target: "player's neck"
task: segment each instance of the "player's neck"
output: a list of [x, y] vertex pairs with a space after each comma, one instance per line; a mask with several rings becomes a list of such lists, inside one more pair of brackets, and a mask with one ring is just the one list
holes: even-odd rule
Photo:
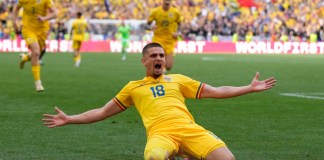
[[168, 11], [170, 8], [171, 7], [166, 7], [162, 6], [162, 8], [164, 11]]
[[145, 75], [148, 77], [152, 77], [153, 79], [157, 79], [162, 75], [164, 74], [157, 75], [153, 74], [154, 75]]

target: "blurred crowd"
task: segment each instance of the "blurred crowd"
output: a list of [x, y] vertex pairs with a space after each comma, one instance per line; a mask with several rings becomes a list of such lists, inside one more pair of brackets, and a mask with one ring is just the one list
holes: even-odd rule
[[[276, 41], [300, 41], [309, 42], [324, 41], [324, 0], [173, 0], [173, 5], [180, 10], [182, 17], [181, 31], [183, 35], [183, 40], [204, 40], [217, 42], [218, 41]], [[152, 8], [160, 5], [163, 0], [53, 0], [57, 9], [59, 10], [59, 17], [55, 20], [51, 21], [51, 29], [49, 35], [49, 39], [67, 39], [69, 27], [68, 22], [73, 19], [78, 11], [83, 12], [83, 17], [88, 20], [92, 19], [113, 20], [127, 19], [140, 20], [146, 20]], [[13, 39], [17, 38], [12, 28], [11, 15], [13, 6], [17, 0], [0, 0], [0, 18], [1, 22], [0, 39]], [[101, 35], [105, 39], [114, 39], [114, 35], [117, 31], [117, 23], [91, 23], [92, 35]], [[136, 40], [145, 38], [148, 34], [142, 26], [132, 31]], [[248, 1], [250, 6], [245, 6]]]

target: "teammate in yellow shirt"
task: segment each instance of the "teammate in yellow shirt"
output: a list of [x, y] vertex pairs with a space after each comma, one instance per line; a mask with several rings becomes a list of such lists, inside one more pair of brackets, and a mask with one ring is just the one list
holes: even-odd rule
[[217, 160], [233, 160], [234, 156], [222, 140], [209, 131], [197, 124], [185, 105], [185, 98], [193, 98], [197, 99], [206, 98], [228, 98], [266, 90], [272, 88], [276, 82], [276, 78], [271, 78], [260, 81], [258, 72], [249, 85], [238, 87], [227, 86], [219, 87], [213, 87], [180, 74], [164, 75], [165, 58], [165, 54], [161, 45], [157, 43], [150, 43], [144, 47], [143, 52], [142, 63], [146, 69], [146, 76], [143, 80], [131, 81], [111, 100], [101, 108], [91, 110], [81, 114], [69, 116], [56, 107], [57, 115], [43, 114], [43, 123], [50, 128], [72, 124], [85, 124], [100, 121], [119, 113], [127, 109], [132, 106], [135, 106], [141, 117], [147, 133], [147, 142], [144, 153], [144, 160], [160, 160], [171, 159], [175, 156], [187, 156], [198, 159]]
[[[22, 35], [28, 46], [31, 52], [30, 56], [26, 55], [22, 56], [20, 64], [23, 69], [24, 62], [31, 61], [32, 68], [32, 72], [34, 79], [35, 83], [36, 91], [40, 92], [44, 90], [44, 88], [42, 85], [40, 77], [40, 72], [41, 68], [39, 59], [41, 54], [46, 48], [45, 42], [49, 28], [49, 24], [48, 20], [56, 18], [57, 14], [57, 10], [54, 8], [52, 0], [19, 0], [17, 5], [14, 7], [12, 20], [13, 20], [16, 33], [21, 32]], [[21, 31], [18, 26], [18, 13], [21, 8], [23, 8], [22, 27]]]
[[70, 34], [70, 38], [71, 36], [73, 41], [72, 43], [72, 47], [74, 51], [74, 57], [75, 67], [79, 67], [81, 62], [81, 58], [80, 49], [85, 38], [86, 31], [89, 31], [88, 22], [87, 24], [86, 20], [82, 19], [82, 14], [83, 13], [79, 12], [77, 14], [77, 19], [73, 21], [71, 30]]
[[[165, 51], [166, 57], [165, 56], [166, 62], [166, 70], [171, 70], [173, 66], [174, 60], [174, 49], [179, 35], [180, 36], [181, 36], [180, 31], [179, 33], [178, 28], [180, 28], [181, 22], [181, 16], [179, 11], [175, 7], [171, 6], [171, 0], [163, 0], [162, 6], [153, 9], [147, 21], [147, 25], [145, 29], [154, 30], [154, 33], [152, 41], [158, 43], [162, 45]], [[153, 28], [151, 25], [153, 21], [155, 21], [155, 25]]]

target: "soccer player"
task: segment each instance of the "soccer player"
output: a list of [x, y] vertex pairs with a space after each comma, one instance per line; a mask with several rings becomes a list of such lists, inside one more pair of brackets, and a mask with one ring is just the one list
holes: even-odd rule
[[121, 36], [122, 48], [121, 55], [122, 53], [122, 59], [123, 61], [126, 60], [126, 56], [127, 52], [126, 50], [129, 46], [129, 37], [131, 29], [130, 26], [125, 24], [124, 20], [122, 20], [122, 22], [120, 26], [118, 28], [118, 32]]
[[[146, 29], [150, 30], [154, 30], [154, 33], [152, 42], [155, 42], [161, 44], [165, 50], [166, 68], [166, 70], [171, 70], [174, 62], [174, 50], [178, 37], [182, 35], [181, 34], [178, 30], [180, 28], [181, 22], [181, 16], [179, 11], [175, 7], [171, 6], [171, 0], [163, 0], [162, 6], [153, 9], [147, 21]], [[155, 21], [155, 25], [153, 28], [151, 25], [153, 21]]]
[[100, 121], [126, 110], [131, 106], [135, 106], [141, 117], [147, 132], [147, 141], [144, 153], [145, 160], [163, 160], [181, 155], [187, 155], [193, 158], [211, 160], [233, 160], [234, 156], [222, 140], [209, 131], [197, 124], [185, 105], [185, 98], [193, 98], [197, 99], [208, 98], [228, 98], [271, 89], [276, 83], [276, 78], [269, 78], [265, 80], [258, 80], [259, 73], [256, 74], [251, 83], [245, 86], [236, 87], [230, 86], [214, 87], [180, 74], [172, 74], [164, 75], [165, 57], [164, 50], [160, 44], [156, 43], [149, 43], [144, 47], [142, 52], [143, 56], [141, 61], [146, 70], [146, 76], [143, 80], [131, 81], [111, 100], [101, 108], [90, 110], [81, 114], [69, 116], [55, 106], [56, 115], [44, 114], [42, 119], [45, 125], [50, 128], [62, 126], [69, 124], [85, 124]]
[[70, 38], [71, 36], [73, 41], [72, 43], [72, 47], [74, 51], [74, 57], [75, 67], [79, 67], [81, 63], [81, 58], [80, 49], [82, 45], [82, 41], [83, 42], [85, 37], [86, 31], [89, 31], [89, 28], [87, 23], [86, 20], [82, 19], [82, 14], [83, 13], [79, 12], [77, 14], [77, 19], [73, 21], [71, 30], [70, 34]]
[[[45, 49], [46, 47], [45, 42], [48, 30], [49, 30], [49, 24], [48, 20], [56, 18], [57, 14], [57, 10], [54, 8], [52, 0], [19, 0], [17, 4], [14, 8], [13, 13], [12, 19], [14, 24], [14, 28], [17, 33], [22, 32], [21, 33], [28, 46], [31, 52], [31, 56], [26, 55], [22, 55], [20, 65], [22, 69], [26, 61], [31, 61], [32, 68], [32, 72], [34, 79], [35, 83], [36, 91], [40, 92], [44, 90], [41, 82], [40, 75], [41, 66], [40, 68], [40, 57], [41, 53], [45, 53]], [[21, 8], [23, 8], [22, 27], [21, 31], [18, 26], [18, 13]]]

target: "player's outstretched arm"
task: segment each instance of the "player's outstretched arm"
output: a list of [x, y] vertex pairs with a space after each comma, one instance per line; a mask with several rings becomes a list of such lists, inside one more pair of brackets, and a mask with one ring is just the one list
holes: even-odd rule
[[249, 93], [258, 92], [270, 89], [276, 84], [276, 79], [273, 77], [263, 80], [259, 80], [259, 73], [257, 72], [251, 83], [249, 85], [245, 86], [236, 87], [232, 86], [212, 87], [212, 86], [206, 84], [202, 91], [201, 96], [201, 98], [229, 98], [247, 94]]
[[12, 17], [13, 27], [16, 33], [20, 33], [20, 31], [21, 33], [20, 28], [18, 24], [18, 16], [20, 8], [20, 7], [17, 6], [19, 5], [15, 5], [13, 11]]
[[123, 111], [115, 102], [111, 100], [106, 105], [101, 108], [93, 109], [77, 115], [73, 115], [71, 116], [67, 115], [57, 107], [55, 107], [55, 111], [58, 113], [56, 115], [46, 114], [43, 115], [43, 119], [42, 120], [44, 125], [50, 128], [52, 128], [62, 126], [69, 124], [85, 124], [92, 123], [103, 120], [114, 115], [119, 113]]

